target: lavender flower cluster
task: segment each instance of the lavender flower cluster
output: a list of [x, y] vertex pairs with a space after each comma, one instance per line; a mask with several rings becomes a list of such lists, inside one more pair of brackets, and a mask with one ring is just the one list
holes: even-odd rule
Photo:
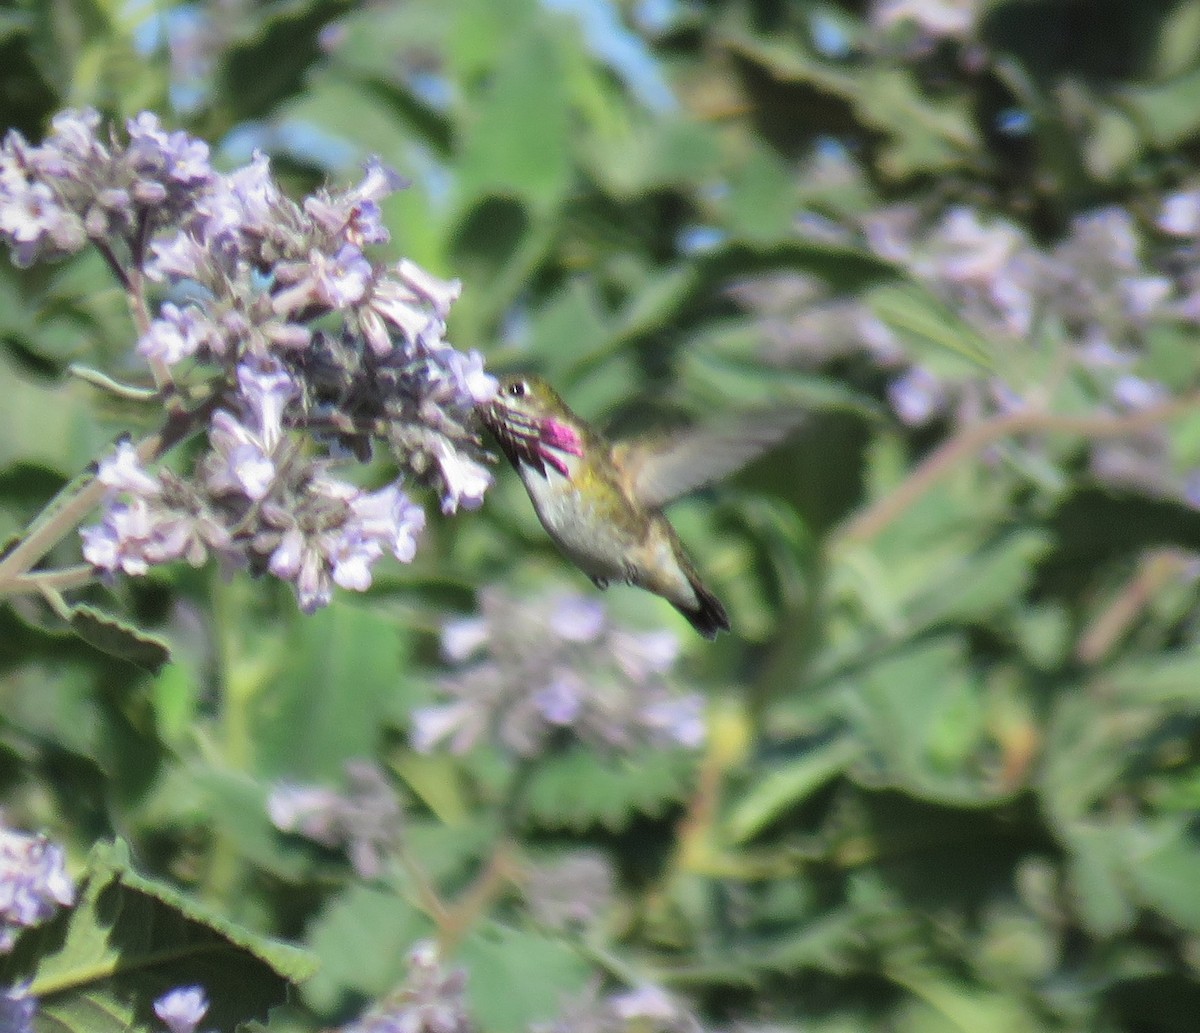
[[0, 827], [0, 952], [10, 952], [21, 930], [46, 922], [61, 908], [74, 905], [75, 889], [70, 877], [66, 874], [62, 849], [43, 837]]
[[[227, 563], [293, 582], [302, 608], [309, 612], [329, 602], [333, 585], [361, 592], [371, 585], [373, 564], [387, 552], [408, 563], [425, 522], [424, 512], [406, 495], [401, 479], [372, 492], [333, 476], [335, 462], [351, 457], [366, 462], [381, 442], [402, 470], [437, 487], [446, 514], [478, 506], [491, 482], [472, 413], [497, 390], [478, 353], [462, 354], [445, 341], [447, 315], [461, 285], [437, 279], [406, 258], [389, 267], [369, 259], [365, 249], [389, 240], [378, 203], [402, 184], [375, 160], [357, 186], [338, 192], [322, 190], [297, 205], [275, 183], [264, 155], [226, 175], [212, 169], [206, 144], [181, 132], [166, 132], [152, 113], [129, 120], [126, 140], [100, 136], [96, 111], [61, 113], [40, 147], [11, 130], [0, 148], [0, 231], [19, 265], [74, 253], [90, 243], [99, 249], [128, 292], [143, 329], [136, 348], [154, 370], [162, 401], [174, 403], [170, 428], [207, 429], [207, 444], [186, 476], [145, 467], [151, 458], [125, 443], [100, 464], [99, 476], [108, 493], [101, 523], [84, 531], [84, 557], [101, 571], [140, 574], [157, 564], [183, 559], [198, 565], [212, 552]], [[151, 320], [142, 289], [157, 283], [163, 301]]]
[[[0, 827], [0, 953], [11, 952], [22, 930], [47, 922], [62, 907], [71, 907], [75, 900], [75, 886], [65, 870], [63, 850], [45, 837]], [[7, 1033], [31, 1033], [38, 1003], [22, 986], [0, 988], [0, 1031]]]
[[468, 1013], [465, 996], [467, 973], [462, 968], [447, 969], [443, 966], [437, 947], [431, 943], [425, 942], [415, 945], [408, 958], [409, 977], [403, 987], [352, 1023], [341, 1028], [341, 1033], [472, 1033], [477, 1028]]
[[[877, 253], [902, 265], [996, 345], [999, 356], [1009, 347], [1027, 356], [1029, 343], [1048, 335], [1069, 342], [1063, 366], [1051, 378], [1023, 384], [1004, 377], [943, 379], [924, 366], [912, 366], [891, 382], [888, 399], [902, 421], [915, 427], [947, 414], [962, 420], [1052, 403], [1055, 390], [1070, 381], [1079, 399], [1091, 398], [1098, 411], [1114, 414], [1135, 412], [1165, 403], [1172, 395], [1171, 387], [1142, 372], [1155, 327], [1200, 324], [1200, 281], [1193, 272], [1195, 262], [1178, 260], [1200, 234], [1184, 216], [1189, 194], [1166, 200], [1156, 226], [1147, 231], [1124, 208], [1104, 208], [1076, 217], [1064, 239], [1050, 248], [1038, 247], [1018, 225], [1001, 219], [984, 220], [971, 208], [953, 208], [929, 228], [908, 208], [886, 211], [867, 220], [867, 236]], [[1188, 477], [1170, 453], [1168, 437], [1152, 432], [1134, 437], [1094, 443], [1091, 449], [1092, 474], [1107, 483], [1189, 501]]]
[[298, 834], [331, 849], [345, 849], [356, 873], [363, 878], [373, 878], [382, 872], [385, 859], [398, 844], [404, 810], [398, 795], [385, 773], [375, 764], [365, 761], [350, 761], [345, 765], [348, 787], [343, 793], [318, 785], [281, 784], [273, 789], [268, 800], [268, 813], [273, 824], [281, 831]]
[[543, 926], [554, 931], [566, 931], [596, 925], [609, 910], [615, 896], [615, 873], [607, 856], [597, 850], [580, 849], [552, 861], [533, 866], [526, 872], [523, 884], [523, 893], [534, 919]]
[[703, 1033], [704, 1028], [691, 1008], [684, 1002], [655, 984], [647, 983], [627, 991], [602, 995], [594, 984], [576, 1000], [570, 1003], [553, 1022], [532, 1026], [531, 1033], [628, 1033], [635, 1030], [639, 1033]]
[[[731, 295], [760, 318], [765, 340], [763, 358], [780, 365], [809, 364], [861, 353], [889, 374], [888, 401], [901, 422], [915, 428], [943, 418], [962, 424], [1028, 410], [1081, 411], [1111, 416], [1134, 413], [1168, 403], [1178, 385], [1164, 383], [1152, 372], [1156, 339], [1200, 326], [1200, 279], [1195, 258], [1200, 239], [1200, 189], [1192, 187], [1164, 196], [1150, 219], [1140, 219], [1124, 207], [1104, 207], [1076, 216], [1059, 242], [1040, 244], [1020, 223], [964, 205], [933, 210], [911, 202], [871, 208], [865, 215], [840, 222], [808, 216], [799, 219], [798, 230], [811, 238], [854, 246], [861, 244], [905, 272], [987, 341], [995, 372], [986, 374], [911, 361], [901, 335], [875, 309], [872, 295], [834, 296], [817, 277], [789, 273], [750, 279], [733, 286]], [[1171, 441], [1158, 431], [1091, 443], [1091, 472], [1103, 482], [1200, 505], [1200, 476], [1187, 470], [1188, 458], [1170, 453]], [[830, 146], [817, 154], [804, 178], [869, 191], [864, 175], [845, 151]], [[1038, 359], [1055, 355], [1053, 368]]]
[[[465, 995], [468, 974], [462, 969], [445, 969], [435, 945], [421, 942], [413, 948], [408, 958], [409, 974], [405, 986], [349, 1025], [342, 1027], [340, 1033], [472, 1033], [477, 1028], [467, 1009]], [[682, 1002], [655, 985], [646, 984], [632, 990], [601, 996], [598, 985], [593, 985], [554, 1022], [532, 1026], [529, 1033], [622, 1033], [635, 1029], [647, 1033], [701, 1033], [702, 1027], [690, 1009]]]
[[666, 679], [678, 656], [679, 642], [670, 631], [634, 632], [610, 622], [603, 604], [595, 598], [563, 593], [526, 601], [496, 587], [483, 591], [479, 615], [452, 621], [443, 629], [442, 646], [447, 659], [462, 666], [439, 685], [451, 702], [419, 709], [413, 715], [412, 741], [417, 750], [428, 751], [445, 742], [453, 752], [463, 753], [488, 736], [518, 756], [532, 758], [565, 734], [599, 749], [629, 752], [648, 746], [698, 747], [706, 737], [702, 700], [697, 694], [677, 695]]

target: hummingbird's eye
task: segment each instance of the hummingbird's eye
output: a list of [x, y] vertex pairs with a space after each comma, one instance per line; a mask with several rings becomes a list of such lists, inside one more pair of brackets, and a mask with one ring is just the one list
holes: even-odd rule
[[523, 381], [515, 381], [508, 386], [507, 391], [510, 396], [519, 398], [524, 396], [527, 392], [527, 384]]

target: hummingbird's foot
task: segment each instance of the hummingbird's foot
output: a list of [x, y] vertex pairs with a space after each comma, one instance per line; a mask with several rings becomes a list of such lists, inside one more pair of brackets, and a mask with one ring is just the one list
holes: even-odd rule
[[602, 591], [607, 589], [610, 583], [608, 579], [601, 577], [593, 576], [589, 575], [590, 578], [595, 586]]

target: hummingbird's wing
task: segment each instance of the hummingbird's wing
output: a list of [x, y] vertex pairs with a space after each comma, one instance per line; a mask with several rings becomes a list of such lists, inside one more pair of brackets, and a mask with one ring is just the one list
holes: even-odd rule
[[694, 428], [673, 435], [618, 443], [613, 446], [615, 464], [625, 475], [627, 490], [645, 506], [659, 508], [698, 488], [728, 476], [781, 441], [803, 421], [805, 412], [788, 409], [756, 414], [724, 428]]

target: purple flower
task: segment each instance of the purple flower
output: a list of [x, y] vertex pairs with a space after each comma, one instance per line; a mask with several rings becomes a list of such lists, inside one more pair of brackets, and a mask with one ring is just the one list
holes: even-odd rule
[[238, 366], [237, 372], [241, 398], [254, 421], [258, 438], [265, 453], [273, 454], [283, 434], [283, 414], [288, 404], [300, 395], [299, 384], [278, 364], [260, 368], [244, 363]]
[[1192, 508], [1200, 511], [1200, 469], [1193, 469], [1184, 477], [1183, 492], [1184, 501]]
[[319, 194], [306, 200], [303, 209], [324, 231], [334, 237], [343, 237], [354, 245], [388, 242], [389, 234], [383, 223], [379, 201], [407, 184], [401, 177], [374, 157], [366, 163], [364, 179], [357, 187], [333, 197]]
[[351, 1024], [342, 1028], [342, 1033], [475, 1033], [476, 1028], [467, 1011], [465, 998], [466, 972], [462, 969], [444, 969], [436, 947], [431, 943], [421, 943], [414, 947], [409, 956], [409, 976], [402, 988]]
[[206, 471], [208, 488], [214, 493], [237, 492], [255, 501], [265, 498], [275, 480], [276, 467], [264, 442], [257, 432], [240, 423], [232, 414], [224, 410], [217, 410], [211, 419], [209, 437], [212, 451]]
[[130, 140], [128, 152], [139, 172], [153, 176], [161, 176], [174, 183], [186, 186], [193, 186], [210, 183], [215, 176], [209, 162], [209, 147], [204, 141], [193, 138], [181, 131], [168, 133], [163, 130], [157, 116], [150, 112], [143, 112], [126, 122]]
[[1136, 375], [1127, 373], [1119, 377], [1113, 386], [1112, 392], [1113, 398], [1121, 407], [1134, 411], [1149, 408], [1162, 402], [1169, 397], [1169, 390], [1159, 382], [1147, 380]]
[[173, 989], [157, 999], [154, 1004], [154, 1010], [159, 1019], [167, 1026], [171, 1033], [193, 1033], [208, 1011], [209, 1006], [203, 987], [196, 985]]
[[75, 887], [65, 871], [63, 850], [43, 837], [0, 828], [0, 951], [11, 951], [20, 929], [40, 924], [51, 918], [60, 907], [71, 906], [75, 899]]
[[420, 297], [430, 304], [438, 317], [443, 320], [448, 316], [451, 305], [461, 294], [462, 285], [458, 279], [446, 281], [434, 276], [409, 259], [403, 258], [396, 264], [396, 272], [399, 279]]
[[331, 540], [327, 548], [333, 582], [348, 590], [366, 591], [372, 584], [371, 568], [387, 548], [400, 562], [411, 562], [415, 555], [417, 537], [424, 528], [425, 514], [394, 484], [374, 493], [360, 493], [349, 501], [350, 516], [339, 534]]
[[99, 141], [96, 131], [102, 118], [94, 108], [80, 109], [67, 109], [55, 115], [51, 122], [52, 132], [47, 144], [63, 154], [84, 161], [107, 158], [108, 152]]
[[1164, 201], [1157, 220], [1158, 227], [1164, 232], [1175, 236], [1192, 237], [1200, 235], [1200, 190], [1193, 189], [1169, 195]]
[[136, 448], [128, 441], [121, 441], [113, 454], [107, 457], [98, 464], [97, 478], [100, 483], [111, 490], [149, 498], [161, 494], [161, 484], [157, 479], [146, 471], [138, 455]]
[[982, 0], [875, 0], [871, 10], [871, 21], [877, 28], [888, 29], [901, 22], [914, 22], [924, 34], [935, 39], [947, 38], [964, 39], [972, 34], [983, 10]]
[[416, 539], [424, 526], [424, 512], [410, 500], [396, 484], [370, 494], [321, 474], [311, 480], [305, 494], [296, 499], [296, 512], [282, 515], [291, 522], [282, 533], [267, 565], [276, 576], [295, 583], [300, 606], [307, 613], [329, 603], [334, 583], [347, 590], [364, 591], [372, 584], [371, 567], [388, 550], [402, 562], [410, 562], [415, 554]]
[[345, 765], [347, 789], [340, 793], [327, 787], [283, 784], [273, 789], [268, 800], [268, 812], [273, 824], [282, 831], [298, 834], [330, 849], [345, 848], [356, 872], [364, 878], [373, 878], [382, 871], [386, 857], [396, 848], [402, 828], [403, 810], [400, 798], [386, 773], [375, 764], [364, 761], [350, 761]]
[[15, 987], [0, 990], [0, 1030], [4, 1033], [33, 1033], [33, 1020], [37, 1007], [37, 1000], [21, 989]]
[[151, 566], [146, 552], [156, 530], [152, 511], [146, 500], [136, 498], [129, 502], [118, 502], [108, 506], [101, 524], [81, 529], [84, 559], [99, 569], [111, 571], [120, 570], [127, 575], [144, 575]]
[[680, 1006], [660, 987], [652, 985], [643, 985], [637, 989], [613, 996], [610, 1002], [614, 1013], [623, 1020], [648, 1019], [669, 1022], [677, 1015]]
[[294, 582], [300, 607], [303, 612], [310, 614], [328, 604], [332, 597], [332, 584], [325, 556], [298, 528], [293, 527], [284, 532], [279, 543], [270, 556], [269, 568], [272, 573], [283, 580]]
[[391, 338], [385, 324], [390, 324], [399, 331], [409, 344], [416, 344], [432, 323], [439, 337], [443, 329], [440, 321], [428, 311], [419, 298], [404, 284], [389, 278], [381, 278], [376, 284], [366, 310], [360, 315], [365, 333], [377, 354], [385, 354], [392, 349]]
[[444, 332], [444, 322], [452, 303], [461, 294], [461, 284], [458, 280], [444, 281], [428, 273], [409, 259], [403, 259], [395, 266], [394, 275], [377, 278], [366, 312], [360, 315], [364, 332], [377, 354], [385, 354], [392, 349], [390, 338], [381, 322], [390, 324], [399, 330], [409, 345], [420, 345], [430, 340], [439, 340]]
[[110, 259], [142, 264], [148, 276], [176, 287], [138, 342], [138, 350], [169, 378], [183, 362], [190, 367], [178, 394], [195, 412], [212, 411], [206, 448], [187, 472], [144, 470], [129, 445], [101, 463], [100, 482], [109, 490], [101, 521], [81, 531], [85, 557], [102, 570], [142, 575], [154, 564], [180, 558], [199, 564], [214, 549], [229, 564], [287, 577], [308, 611], [328, 601], [334, 584], [361, 591], [370, 586], [374, 564], [388, 552], [404, 563], [412, 560], [425, 515], [396, 485], [374, 493], [335, 484], [326, 475], [332, 458], [366, 461], [383, 445], [401, 467], [438, 488], [444, 512], [478, 506], [491, 479], [473, 421], [473, 408], [492, 397], [496, 386], [478, 353], [460, 354], [444, 340], [446, 317], [461, 285], [435, 278], [407, 259], [384, 271], [370, 261], [361, 248], [388, 239], [378, 204], [402, 182], [374, 158], [357, 185], [338, 194], [323, 190], [300, 206], [282, 194], [262, 153], [229, 175], [213, 174], [206, 143], [166, 129], [155, 114], [146, 111], [127, 121], [124, 141], [111, 131], [98, 136], [99, 115], [86, 111], [61, 114], [43, 144], [35, 147], [11, 131], [0, 148], [0, 232], [19, 263], [78, 249], [90, 234], [107, 242]]
[[446, 514], [455, 513], [459, 507], [469, 510], [477, 509], [481, 505], [485, 493], [492, 483], [492, 476], [484, 466], [458, 450], [443, 437], [434, 440], [434, 454], [441, 475], [443, 488], [442, 511]]
[[495, 396], [499, 386], [496, 378], [485, 372], [483, 358], [478, 352], [473, 350], [466, 354], [448, 347], [444, 366], [452, 380], [455, 394], [462, 405], [481, 405], [491, 401]]
[[445, 742], [454, 753], [465, 752], [490, 733], [505, 747], [523, 758], [535, 756], [564, 730], [579, 741], [609, 750], [634, 751], [643, 747], [698, 746], [706, 735], [702, 699], [673, 692], [666, 677], [678, 656], [679, 638], [671, 632], [636, 632], [613, 625], [593, 599], [575, 601], [559, 593], [536, 600], [521, 600], [490, 589], [482, 597], [482, 615], [449, 622], [443, 634], [443, 649], [449, 660], [468, 663], [442, 680], [441, 687], [450, 700], [412, 713], [413, 748], [425, 752]]
[[888, 396], [893, 409], [907, 426], [922, 426], [945, 409], [947, 402], [947, 391], [941, 382], [923, 367], [913, 366], [898, 378], [892, 381], [888, 388]]
[[1135, 322], [1143, 322], [1153, 317], [1174, 290], [1174, 284], [1168, 277], [1155, 275], [1125, 277], [1120, 284], [1121, 294], [1127, 314]]
[[225, 350], [224, 340], [217, 328], [196, 305], [188, 305], [181, 309], [168, 301], [162, 307], [159, 318], [153, 321], [149, 329], [138, 342], [137, 351], [150, 360], [157, 360], [171, 366], [199, 352], [206, 352], [216, 355], [222, 354]]
[[679, 656], [680, 644], [678, 636], [672, 631], [664, 629], [650, 632], [631, 632], [616, 630], [610, 635], [614, 660], [627, 677], [635, 681], [642, 681], [653, 675], [664, 674], [674, 666]]
[[594, 642], [605, 628], [607, 618], [604, 605], [599, 599], [571, 594], [562, 596], [550, 617], [550, 625], [553, 631], [565, 640], [575, 642]]
[[101, 524], [80, 529], [84, 558], [101, 570], [120, 571], [129, 575], [145, 574], [150, 566], [184, 558], [195, 567], [201, 565], [207, 557], [208, 546], [224, 551], [230, 545], [228, 530], [185, 500], [181, 509], [172, 508], [164, 497], [164, 488], [158, 497], [134, 497], [128, 501], [110, 501], [105, 510]]
[[686, 696], [649, 702], [643, 710], [643, 724], [659, 741], [676, 744], [689, 749], [696, 749], [703, 745], [707, 736], [707, 727], [704, 715], [704, 702], [700, 696], [694, 694]]
[[313, 307], [340, 310], [356, 304], [364, 298], [373, 276], [372, 266], [356, 245], [346, 243], [331, 257], [313, 248], [306, 263], [292, 263], [277, 268], [277, 279], [292, 285], [275, 295], [273, 299], [274, 312], [289, 317]]
[[151, 258], [146, 265], [146, 274], [151, 279], [157, 281], [186, 279], [205, 280], [212, 265], [212, 254], [208, 247], [187, 230], [181, 230], [166, 238], [153, 240], [150, 245]]
[[587, 686], [582, 676], [576, 671], [566, 668], [560, 668], [554, 672], [546, 686], [534, 693], [533, 700], [538, 710], [550, 724], [561, 726], [570, 726], [577, 720], [583, 709]]
[[333, 817], [341, 798], [331, 787], [283, 783], [273, 788], [267, 802], [267, 813], [273, 825], [282, 832], [297, 832], [310, 839], [325, 846], [334, 847], [340, 842], [340, 832]]
[[451, 752], [458, 754], [466, 752], [486, 732], [486, 714], [472, 701], [465, 700], [443, 705], [416, 708], [410, 713], [411, 728], [410, 739], [413, 749], [420, 753], [430, 753], [441, 744], [449, 740]]
[[490, 632], [487, 620], [479, 616], [448, 620], [442, 629], [441, 642], [443, 655], [449, 660], [461, 663], [481, 648], [487, 642]]
[[[13, 250], [14, 263], [25, 268], [41, 257], [67, 255], [80, 250], [87, 241], [86, 230], [80, 217], [62, 205], [51, 188], [46, 183], [29, 181], [11, 165], [0, 164], [0, 234], [7, 238]], [[10, 147], [11, 132], [5, 148]], [[7, 154], [0, 157], [2, 163]]]
[[229, 174], [216, 177], [211, 190], [197, 200], [196, 209], [199, 215], [203, 236], [211, 241], [244, 239], [248, 235], [268, 233], [274, 212], [281, 202], [281, 195], [270, 174], [269, 161], [266, 155], [256, 151], [251, 163]]
[[401, 562], [410, 563], [415, 555], [417, 538], [425, 527], [425, 513], [395, 483], [373, 493], [362, 493], [350, 502], [351, 511], [359, 522], [360, 532], [363, 536], [379, 542]]

